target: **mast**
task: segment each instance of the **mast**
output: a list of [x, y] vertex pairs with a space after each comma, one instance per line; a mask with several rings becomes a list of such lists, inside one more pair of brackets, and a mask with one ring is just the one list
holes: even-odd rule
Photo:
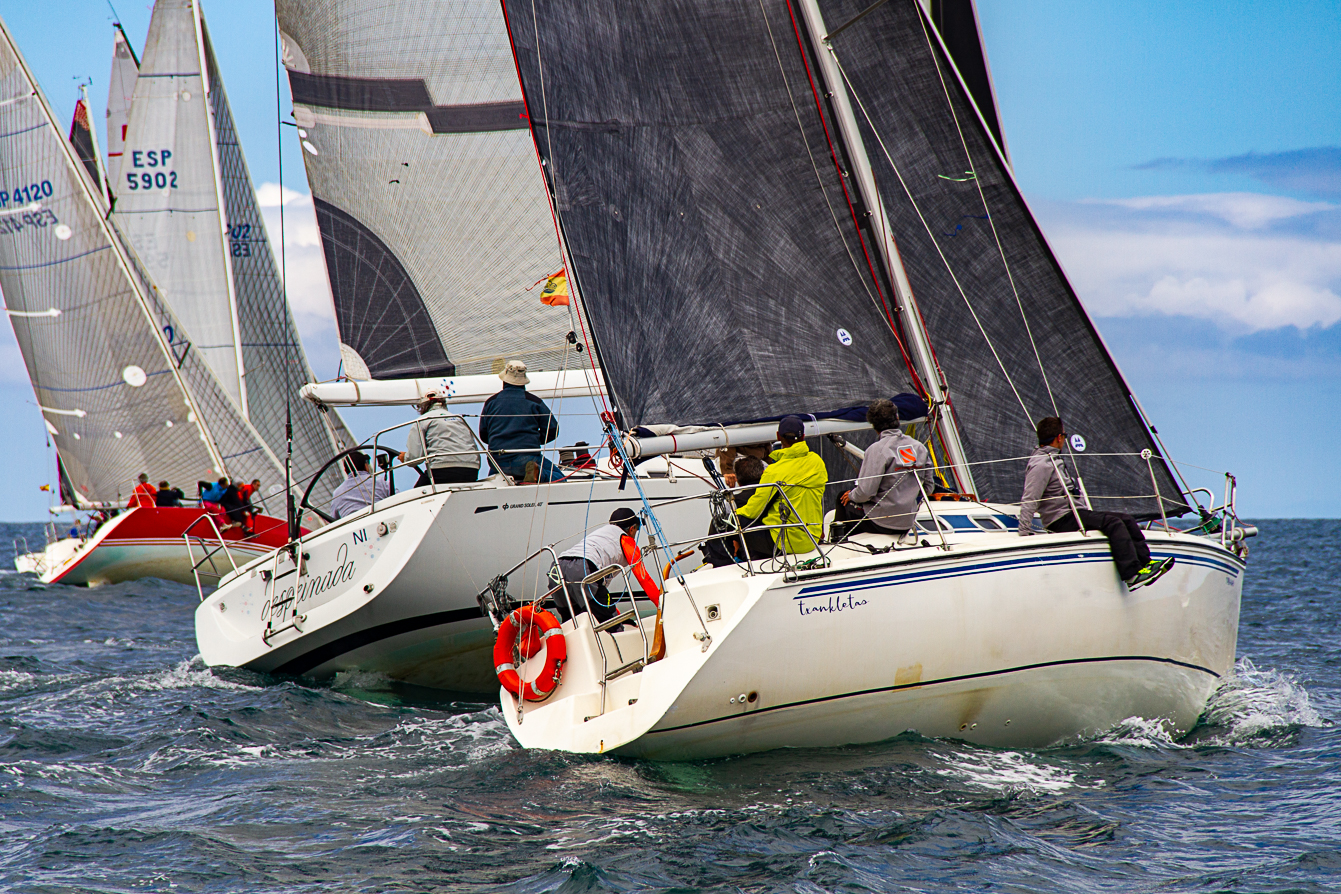
[[242, 341], [238, 317], [238, 304], [232, 264], [229, 251], [230, 240], [225, 201], [221, 179], [221, 169], [217, 143], [217, 129], [211, 101], [211, 96], [214, 86], [211, 82], [205, 56], [201, 14], [199, 4], [195, 2], [191, 5], [196, 52], [203, 90], [202, 100], [209, 129], [209, 147], [218, 213], [222, 253], [230, 312], [230, 319], [234, 352], [236, 360], [240, 403], [240, 409], [244, 417], [250, 419], [246, 375], [242, 347]]
[[[118, 266], [135, 293], [136, 302], [154, 334], [154, 339], [163, 355], [180, 392], [202, 435], [201, 439], [219, 474], [226, 474], [226, 468], [221, 454], [211, 434], [208, 430], [194, 394], [187, 384], [166, 337], [156, 320], [143, 292], [143, 286], [119, 238], [106, 217], [98, 213], [99, 226], [112, 251]], [[32, 91], [31, 97], [36, 100], [48, 127], [59, 136], [60, 129], [44, 95], [37, 86], [37, 82], [4, 22], [0, 19], [0, 33]], [[82, 166], [66, 140], [57, 138], [67, 164], [72, 170]], [[77, 172], [75, 180], [94, 209], [101, 206], [90, 191], [90, 180]]]
[[837, 120], [838, 135], [853, 164], [855, 179], [864, 202], [871, 212], [873, 227], [879, 238], [875, 241], [881, 258], [895, 286], [895, 299], [902, 313], [913, 356], [928, 390], [934, 413], [936, 407], [944, 408], [938, 419], [940, 431], [955, 476], [963, 492], [977, 493], [953, 411], [946, 399], [947, 386], [936, 362], [928, 335], [890, 226], [888, 214], [876, 185], [874, 174], [850, 102], [848, 92], [827, 37], [828, 31], [816, 0], [799, 0], [805, 23]]

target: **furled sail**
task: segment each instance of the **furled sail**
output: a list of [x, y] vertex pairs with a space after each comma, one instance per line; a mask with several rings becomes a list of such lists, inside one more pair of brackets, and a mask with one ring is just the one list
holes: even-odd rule
[[249, 424], [240, 416], [200, 355], [191, 351], [181, 325], [125, 249], [115, 229], [104, 219], [92, 180], [65, 140], [5, 26], [0, 25], [0, 289], [49, 432], [54, 437], [62, 469], [81, 502], [125, 500], [141, 471], [184, 485], [220, 474], [273, 479], [283, 471]]
[[[1151, 468], [1171, 511], [1183, 509], [1181, 491], [1165, 463], [1156, 455], [1151, 467], [1136, 455], [1144, 448], [1159, 452], [1126, 384], [1047, 243], [989, 134], [990, 125], [949, 63], [944, 47], [916, 0], [891, 0], [854, 21], [870, 5], [864, 0], [818, 0], [836, 58], [844, 73], [865, 146], [907, 274], [950, 389], [950, 397], [970, 461], [980, 463], [1020, 456], [1034, 447], [1033, 422], [1046, 415], [1061, 415], [1070, 433], [1082, 437], [1086, 453], [1073, 453], [1096, 509], [1121, 509], [1145, 516], [1159, 515], [1155, 499], [1113, 499], [1153, 493]], [[980, 493], [991, 499], [1018, 500], [1021, 483], [1018, 462], [976, 466], [973, 477]]]
[[120, 193], [122, 156], [133, 93], [138, 73], [139, 63], [122, 27], [117, 22], [114, 33], [114, 51], [110, 75], [106, 116], [107, 152], [107, 172], [113, 195]]
[[[853, 405], [901, 390], [907, 380], [894, 325], [884, 312], [882, 274], [868, 275], [853, 215], [867, 234], [878, 216], [845, 183], [852, 164], [868, 158], [893, 232], [873, 234], [876, 242], [892, 237], [919, 307], [949, 391], [962, 445], [980, 497], [1018, 501], [1023, 463], [998, 463], [1031, 452], [1035, 419], [1059, 413], [1092, 451], [1079, 465], [1096, 507], [1159, 514], [1154, 499], [1109, 499], [1153, 493], [1145, 460], [1097, 455], [1156, 449], [1125, 384], [1038, 229], [918, 0], [820, 0], [820, 9], [848, 78], [862, 146], [844, 144], [815, 67], [824, 43], [812, 39], [790, 0], [744, 4], [687, 0], [653, 7], [602, 0], [555, 0], [533, 15], [529, 5], [505, 4], [535, 137], [611, 389], [629, 421], [722, 422]], [[1171, 510], [1182, 504], [1167, 466], [1156, 456], [1152, 468]]]
[[724, 423], [836, 410], [912, 389], [882, 285], [877, 283], [830, 147], [833, 126], [821, 114], [786, 2], [630, 4], [607, 0], [560, 0], [533, 18], [528, 5], [506, 7], [532, 123], [574, 268], [573, 273], [600, 351], [601, 364], [626, 422]]
[[277, 0], [277, 9], [297, 122], [324, 247], [341, 340], [345, 374], [353, 378], [393, 378], [498, 372], [506, 358], [522, 358], [534, 369], [562, 369], [566, 335], [574, 326], [565, 308], [542, 305], [539, 289], [526, 290], [563, 265], [526, 122], [507, 36], [497, 0], [389, 3], [375, 0]]

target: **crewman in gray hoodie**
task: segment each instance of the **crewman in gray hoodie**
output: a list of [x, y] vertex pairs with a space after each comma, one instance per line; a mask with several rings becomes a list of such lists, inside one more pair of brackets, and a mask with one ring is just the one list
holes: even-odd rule
[[414, 462], [425, 460], [427, 468], [421, 474], [415, 486], [422, 487], [432, 482], [438, 484], [471, 482], [477, 480], [480, 466], [480, 458], [473, 434], [461, 417], [447, 413], [443, 393], [430, 389], [418, 406], [421, 417], [415, 425], [409, 427], [406, 449], [398, 455], [401, 462]]
[[1045, 417], [1037, 423], [1038, 447], [1029, 458], [1019, 516], [1019, 532], [1021, 536], [1033, 535], [1033, 517], [1037, 514], [1046, 530], [1055, 533], [1078, 531], [1082, 523], [1086, 530], [1100, 530], [1107, 538], [1119, 574], [1130, 589], [1150, 584], [1167, 572], [1174, 563], [1172, 557], [1158, 562], [1152, 559], [1141, 529], [1133, 517], [1126, 513], [1093, 511], [1083, 505], [1071, 480], [1058, 457], [1066, 439], [1064, 424], [1058, 417]]
[[835, 512], [835, 522], [857, 522], [844, 530], [841, 536], [850, 536], [861, 531], [899, 536], [913, 528], [919, 503], [924, 493], [930, 493], [933, 486], [933, 473], [929, 450], [925, 445], [900, 431], [897, 409], [890, 400], [878, 399], [868, 407], [867, 420], [880, 435], [879, 439], [867, 449], [854, 487], [841, 495]]

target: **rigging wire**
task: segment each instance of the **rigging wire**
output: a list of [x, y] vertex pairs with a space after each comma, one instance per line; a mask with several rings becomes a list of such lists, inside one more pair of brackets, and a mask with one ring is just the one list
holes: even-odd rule
[[1023, 307], [1022, 299], [1006, 254], [982, 185], [982, 178], [976, 174], [977, 170], [946, 82], [939, 57], [932, 43], [925, 17], [918, 15], [919, 21], [953, 121], [970, 170], [974, 172], [973, 180], [985, 212], [1004, 269], [1023, 322], [1055, 416], [1061, 416], [1027, 315]]
[[[274, 33], [275, 90], [277, 154], [279, 189], [280, 249], [280, 291], [283, 307], [287, 308], [287, 267], [284, 204], [282, 106], [280, 76], [281, 56], [278, 11], [276, 7]], [[292, 396], [293, 344], [286, 344], [287, 361], [284, 365], [285, 419], [286, 451], [284, 467], [285, 477], [285, 500], [288, 536], [291, 541], [297, 539], [301, 526], [293, 491], [292, 471], [293, 441]], [[291, 339], [285, 338], [286, 343]]]
[[947, 271], [1011, 389], [1020, 405], [1029, 424], [1033, 424], [1032, 416], [1004, 363], [978, 315], [922, 212], [921, 208], [911, 191], [883, 139], [875, 128], [870, 116], [855, 89], [835, 50], [830, 47], [830, 52], [849, 91], [874, 135], [886, 159], [897, 178]]
[[847, 189], [845, 174], [839, 161], [832, 136], [829, 131], [816, 85], [809, 65], [799, 28], [791, 2], [787, 0], [787, 6], [802, 63], [805, 70], [815, 104], [817, 115], [821, 123], [844, 197], [850, 211], [859, 242], [879, 298], [881, 308], [899, 347], [914, 387], [925, 394], [927, 391], [917, 372], [879, 285], [879, 278], [862, 233], [855, 206]]

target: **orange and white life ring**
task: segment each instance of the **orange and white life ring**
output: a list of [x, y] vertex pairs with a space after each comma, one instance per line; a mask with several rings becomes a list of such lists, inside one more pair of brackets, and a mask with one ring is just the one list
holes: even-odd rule
[[[542, 701], [551, 695], [558, 686], [563, 665], [566, 659], [566, 641], [558, 619], [550, 612], [530, 604], [512, 611], [499, 626], [493, 653], [495, 668], [500, 684], [515, 697], [520, 697], [527, 701]], [[545, 650], [545, 663], [534, 681], [522, 681], [516, 669], [518, 657], [523, 661], [533, 658], [543, 646]]]

